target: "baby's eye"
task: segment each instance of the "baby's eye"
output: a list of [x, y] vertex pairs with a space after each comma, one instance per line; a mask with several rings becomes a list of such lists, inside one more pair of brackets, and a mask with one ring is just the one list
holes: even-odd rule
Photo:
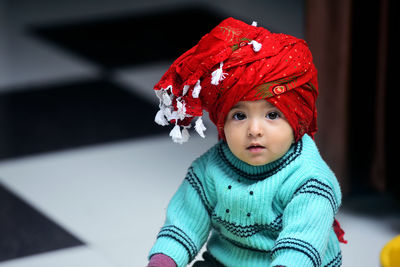
[[242, 120], [246, 119], [246, 115], [244, 113], [238, 112], [233, 115], [233, 119], [238, 120]]
[[277, 112], [269, 112], [266, 116], [268, 119], [273, 120], [274, 120], [280, 117], [280, 114]]

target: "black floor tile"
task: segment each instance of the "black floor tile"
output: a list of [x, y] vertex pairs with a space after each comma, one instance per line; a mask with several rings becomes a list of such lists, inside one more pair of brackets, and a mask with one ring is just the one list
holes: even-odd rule
[[200, 38], [226, 17], [202, 6], [190, 6], [181, 8], [154, 11], [151, 13], [126, 15], [103, 19], [93, 19], [89, 21], [80, 21], [59, 25], [55, 24], [49, 25], [38, 25], [30, 29], [34, 35], [46, 40], [101, 66], [105, 69], [109, 69], [163, 60], [173, 60], [196, 44]]
[[45, 252], [76, 246], [84, 245], [84, 243], [22, 200], [0, 184], [0, 262], [8, 260]]
[[110, 82], [102, 80], [90, 80], [55, 86], [48, 86], [41, 88], [32, 88], [0, 94], [0, 159], [22, 156], [36, 153], [45, 152], [130, 138], [142, 137], [167, 132], [166, 127], [161, 127], [154, 123], [154, 117], [157, 111], [157, 106]]

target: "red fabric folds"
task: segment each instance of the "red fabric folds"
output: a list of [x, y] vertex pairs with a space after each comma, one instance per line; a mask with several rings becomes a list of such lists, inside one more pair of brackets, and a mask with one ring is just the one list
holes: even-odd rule
[[[155, 86], [154, 89], [168, 94], [172, 100], [172, 111], [178, 111], [177, 102], [184, 103], [185, 112], [180, 119], [167, 118], [170, 122], [186, 126], [197, 116], [202, 116], [204, 110], [208, 111], [211, 119], [218, 129], [220, 139], [224, 137], [223, 129], [226, 116], [233, 105], [240, 101], [250, 101], [265, 99], [281, 110], [288, 120], [294, 132], [295, 139], [299, 140], [306, 132], [313, 137], [317, 129], [316, 120], [317, 114], [315, 104], [318, 93], [317, 71], [313, 63], [312, 56], [305, 41], [289, 35], [273, 33], [264, 28], [250, 25], [233, 18], [228, 18], [222, 22], [209, 33], [202, 37], [198, 44], [178, 58]], [[221, 67], [223, 75], [218, 84], [212, 83], [213, 73]], [[198, 98], [192, 96], [198, 82], [201, 88]]]

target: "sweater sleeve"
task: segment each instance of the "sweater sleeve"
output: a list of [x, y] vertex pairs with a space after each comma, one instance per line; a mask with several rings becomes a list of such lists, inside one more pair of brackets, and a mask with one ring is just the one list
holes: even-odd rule
[[338, 187], [327, 182], [317, 179], [308, 179], [295, 190], [283, 213], [282, 221], [283, 228], [271, 252], [273, 261], [271, 266], [277, 266], [281, 265], [289, 267], [300, 266], [321, 266], [328, 243], [329, 239], [332, 238], [334, 217], [340, 204], [341, 193]]
[[210, 218], [211, 206], [207, 189], [204, 158], [198, 158], [189, 169], [185, 178], [181, 185], [169, 203], [167, 210], [166, 220], [157, 237], [156, 243], [150, 251], [149, 258], [153, 255], [159, 253], [167, 255], [173, 259], [178, 267], [185, 266], [193, 260], [207, 239], [211, 228], [211, 222]]

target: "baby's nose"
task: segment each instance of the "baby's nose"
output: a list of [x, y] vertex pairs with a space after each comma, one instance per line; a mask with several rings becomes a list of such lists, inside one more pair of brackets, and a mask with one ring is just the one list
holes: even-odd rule
[[264, 132], [261, 121], [257, 119], [252, 119], [251, 121], [250, 119], [248, 130], [248, 136], [256, 137], [260, 137], [263, 136]]

